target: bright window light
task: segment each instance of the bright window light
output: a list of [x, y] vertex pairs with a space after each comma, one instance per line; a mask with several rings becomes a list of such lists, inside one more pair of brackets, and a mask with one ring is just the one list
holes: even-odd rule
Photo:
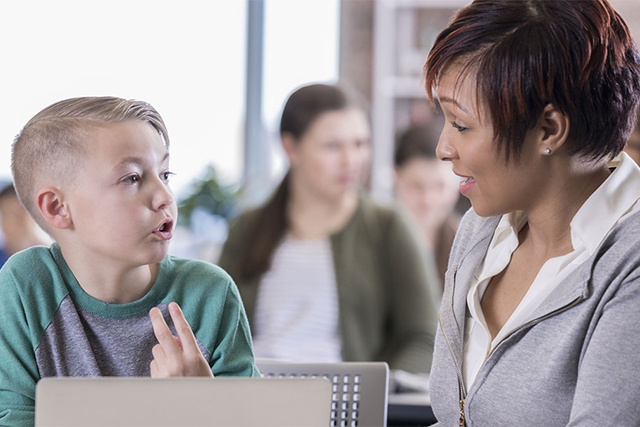
[[278, 132], [280, 115], [283, 104], [290, 92], [304, 84], [320, 82], [325, 83], [335, 83], [338, 78], [339, 36], [339, 0], [267, 0], [265, 4], [264, 83], [263, 113], [265, 124], [273, 151], [272, 162], [272, 175], [279, 178], [287, 165], [280, 143]]
[[177, 174], [172, 185], [178, 199], [188, 191], [190, 183], [203, 172], [206, 165], [213, 163], [224, 181], [235, 182], [241, 177], [245, 87], [246, 1], [172, 0], [94, 0], [90, 1], [57, 0], [53, 1], [14, 1], [0, 3], [0, 37], [3, 41], [0, 65], [0, 94], [0, 178], [10, 178], [10, 146], [14, 137], [30, 117], [49, 104], [68, 97], [109, 95], [148, 101], [161, 113], [167, 125], [171, 139], [171, 167]]

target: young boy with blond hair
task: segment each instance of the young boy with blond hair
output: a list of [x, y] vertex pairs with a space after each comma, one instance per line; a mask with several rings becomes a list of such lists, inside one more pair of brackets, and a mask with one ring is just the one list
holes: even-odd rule
[[207, 263], [166, 256], [178, 213], [175, 200], [169, 186], [169, 138], [161, 115], [147, 103], [110, 97], [87, 97], [64, 100], [45, 108], [28, 122], [13, 144], [12, 165], [15, 186], [21, 202], [35, 220], [55, 241], [50, 247], [34, 247], [12, 256], [0, 273], [0, 425], [28, 425], [34, 422], [35, 385], [40, 378], [52, 376], [257, 376], [248, 323], [237, 289], [231, 278], [220, 268]]

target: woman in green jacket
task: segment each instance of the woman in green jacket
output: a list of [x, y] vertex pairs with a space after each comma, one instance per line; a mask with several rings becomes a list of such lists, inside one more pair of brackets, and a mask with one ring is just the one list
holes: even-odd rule
[[415, 240], [402, 217], [394, 209], [380, 206], [358, 190], [370, 163], [370, 131], [366, 115], [353, 93], [338, 85], [315, 84], [300, 88], [292, 93], [284, 106], [280, 127], [281, 140], [290, 162], [290, 169], [276, 191], [266, 204], [239, 217], [232, 226], [219, 263], [237, 282], [251, 325], [256, 356], [310, 362], [367, 361], [387, 361], [392, 369], [401, 369], [412, 372], [429, 372], [435, 331], [439, 284], [433, 265], [426, 265]]

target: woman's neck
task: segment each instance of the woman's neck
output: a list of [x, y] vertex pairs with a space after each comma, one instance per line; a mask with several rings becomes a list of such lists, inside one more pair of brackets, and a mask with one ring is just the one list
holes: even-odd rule
[[[610, 172], [607, 165], [603, 162], [594, 166], [574, 166], [573, 170], [568, 170], [564, 180], [554, 180], [549, 182], [550, 187], [555, 184], [555, 191], [547, 192], [548, 196], [529, 211], [525, 211], [528, 219], [527, 230], [521, 237], [527, 239], [536, 253], [547, 258], [563, 255], [574, 250], [571, 238], [571, 222], [576, 214], [587, 200], [609, 176]], [[564, 185], [556, 185], [562, 181]]]
[[341, 230], [351, 218], [358, 205], [358, 196], [356, 191], [345, 193], [342, 197], [335, 199], [322, 198], [303, 191], [296, 191], [295, 186], [292, 190], [287, 210], [289, 221], [289, 234], [298, 239], [323, 239]]

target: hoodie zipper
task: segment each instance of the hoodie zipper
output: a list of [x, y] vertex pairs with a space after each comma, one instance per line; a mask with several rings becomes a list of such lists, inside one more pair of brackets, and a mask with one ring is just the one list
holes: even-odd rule
[[457, 361], [450, 345], [447, 337], [443, 327], [441, 319], [439, 319], [440, 328], [448, 348], [451, 354], [452, 358], [454, 362], [454, 366], [458, 377], [459, 393], [460, 416], [459, 419], [459, 426], [463, 427], [466, 426], [466, 421], [464, 411], [464, 406], [466, 397], [466, 393], [464, 385], [464, 381], [460, 370], [458, 361]]
[[567, 310], [575, 306], [579, 302], [584, 298], [581, 294], [574, 300], [570, 303], [562, 307], [541, 317], [532, 320], [522, 325], [507, 335], [498, 345], [499, 345], [514, 334], [523, 328], [531, 326]]
[[[459, 404], [460, 408], [459, 427], [466, 427], [466, 421], [464, 409], [464, 406], [466, 398], [466, 393], [464, 385], [464, 381], [462, 377], [458, 362], [455, 357], [441, 322], [440, 320], [440, 328], [453, 360], [455, 369], [458, 377], [459, 393]], [[525, 323], [513, 331], [502, 340], [501, 343], [523, 328], [531, 326], [576, 306], [583, 298], [582, 294], [570, 303], [546, 315]]]

